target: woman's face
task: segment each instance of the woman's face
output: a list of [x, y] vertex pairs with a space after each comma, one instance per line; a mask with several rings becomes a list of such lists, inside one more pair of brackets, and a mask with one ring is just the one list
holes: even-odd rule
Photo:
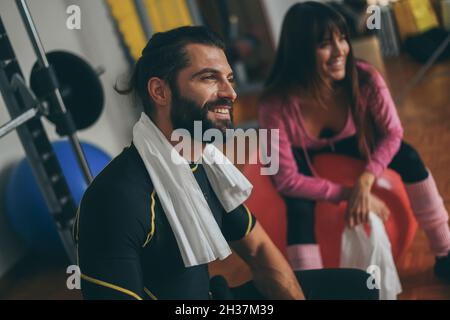
[[336, 81], [342, 80], [345, 78], [347, 57], [350, 49], [349, 44], [345, 36], [338, 31], [323, 39], [316, 49], [316, 58], [319, 74], [327, 82], [332, 83]]

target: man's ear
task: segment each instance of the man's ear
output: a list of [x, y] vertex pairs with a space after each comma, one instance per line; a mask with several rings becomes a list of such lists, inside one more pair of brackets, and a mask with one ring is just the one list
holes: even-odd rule
[[156, 105], [166, 106], [170, 104], [171, 102], [171, 93], [169, 87], [165, 81], [161, 79], [156, 77], [152, 77], [148, 82], [147, 84], [147, 88], [150, 98], [154, 101]]

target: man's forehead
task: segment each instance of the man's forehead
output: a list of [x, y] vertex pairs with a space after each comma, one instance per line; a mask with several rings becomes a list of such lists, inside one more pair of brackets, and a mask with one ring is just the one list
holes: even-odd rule
[[214, 46], [199, 44], [190, 44], [186, 46], [186, 51], [188, 55], [189, 59], [189, 64], [187, 68], [185, 68], [194, 73], [202, 69], [214, 69], [222, 73], [227, 74], [232, 73], [232, 70], [225, 55], [224, 51], [220, 48]]

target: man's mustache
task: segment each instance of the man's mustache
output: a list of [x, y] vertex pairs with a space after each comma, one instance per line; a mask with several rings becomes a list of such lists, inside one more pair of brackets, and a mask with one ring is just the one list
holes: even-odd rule
[[206, 110], [211, 111], [213, 111], [214, 108], [218, 106], [228, 106], [231, 108], [233, 108], [233, 101], [229, 99], [223, 98], [221, 98], [215, 101], [209, 102], [208, 101], [205, 105]]

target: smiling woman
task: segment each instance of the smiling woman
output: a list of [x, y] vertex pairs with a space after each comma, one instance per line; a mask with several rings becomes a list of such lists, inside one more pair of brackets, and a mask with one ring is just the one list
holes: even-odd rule
[[[322, 268], [321, 252], [316, 240], [315, 229], [315, 208], [317, 201], [327, 201], [336, 203], [347, 202], [345, 221], [349, 228], [367, 222], [369, 212], [374, 212], [385, 218], [389, 211], [384, 202], [372, 194], [372, 187], [376, 180], [386, 168], [393, 169], [401, 176], [417, 221], [427, 234], [433, 252], [436, 257], [435, 274], [445, 280], [450, 279], [450, 231], [447, 224], [448, 215], [433, 178], [415, 149], [403, 140], [403, 129], [389, 90], [381, 74], [367, 62], [355, 59], [352, 48], [348, 40], [348, 29], [344, 18], [328, 4], [312, 1], [294, 4], [285, 15], [278, 51], [259, 109], [259, 120], [262, 128], [279, 129], [280, 143], [274, 149], [280, 153], [280, 169], [273, 179], [276, 187], [284, 198], [287, 207], [288, 225], [288, 255], [294, 268], [300, 270]], [[312, 166], [312, 158], [321, 153], [334, 153], [364, 160], [365, 167], [352, 186], [343, 185], [321, 177]]]
[[345, 72], [346, 62], [349, 51], [349, 44], [345, 34], [343, 34], [338, 30], [335, 31], [325, 36], [325, 37], [319, 45], [316, 52], [316, 60], [318, 65], [321, 78], [325, 81], [329, 81], [328, 85], [332, 87], [332, 82], [342, 80], [345, 78]]

